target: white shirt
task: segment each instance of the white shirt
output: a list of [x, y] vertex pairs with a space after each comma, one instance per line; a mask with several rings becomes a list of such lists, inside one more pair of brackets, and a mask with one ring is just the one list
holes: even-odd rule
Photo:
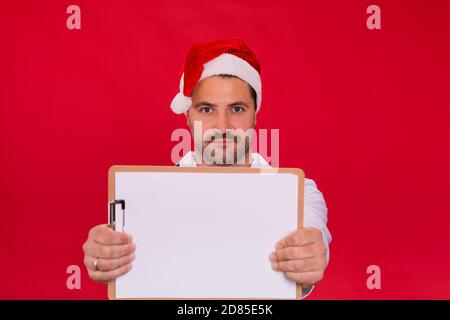
[[[326, 254], [326, 260], [327, 266], [329, 261], [329, 245], [332, 239], [331, 235], [327, 227], [327, 216], [328, 210], [322, 193], [318, 189], [315, 182], [311, 179], [305, 178], [304, 183], [304, 200], [303, 227], [313, 227], [318, 229], [322, 232], [322, 237], [327, 249]], [[197, 165], [193, 151], [189, 151], [178, 163], [180, 167], [196, 167]], [[249, 167], [271, 167], [263, 157], [257, 153], [252, 153], [252, 161]], [[305, 298], [312, 290], [314, 286], [308, 288], [304, 288], [303, 293], [303, 298]], [[288, 229], [287, 232], [291, 232]]]

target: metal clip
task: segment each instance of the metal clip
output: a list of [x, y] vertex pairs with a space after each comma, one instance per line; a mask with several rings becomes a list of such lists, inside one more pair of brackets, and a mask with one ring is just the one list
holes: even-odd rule
[[116, 212], [115, 208], [117, 204], [120, 204], [121, 205], [122, 213], [122, 231], [124, 231], [125, 221], [125, 200], [114, 200], [109, 203], [109, 224], [115, 229], [116, 216]]

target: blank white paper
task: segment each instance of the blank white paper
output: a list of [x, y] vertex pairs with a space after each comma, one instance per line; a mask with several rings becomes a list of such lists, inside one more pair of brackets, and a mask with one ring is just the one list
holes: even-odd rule
[[[268, 257], [277, 241], [296, 229], [298, 216], [298, 176], [290, 173], [265, 173], [257, 174], [233, 173], [133, 172], [117, 172], [115, 178], [115, 199], [124, 199], [126, 203], [124, 231], [133, 235], [137, 248], [132, 270], [116, 280], [116, 298], [249, 298], [296, 299], [296, 284], [285, 278], [282, 272], [272, 271]], [[119, 206], [116, 211], [116, 226], [119, 230], [123, 224]]]

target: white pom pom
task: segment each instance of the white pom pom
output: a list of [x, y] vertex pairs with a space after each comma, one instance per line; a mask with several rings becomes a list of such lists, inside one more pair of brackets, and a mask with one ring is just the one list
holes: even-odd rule
[[185, 113], [190, 107], [192, 103], [192, 99], [189, 97], [184, 96], [181, 92], [176, 95], [172, 101], [171, 106], [172, 111], [177, 114]]

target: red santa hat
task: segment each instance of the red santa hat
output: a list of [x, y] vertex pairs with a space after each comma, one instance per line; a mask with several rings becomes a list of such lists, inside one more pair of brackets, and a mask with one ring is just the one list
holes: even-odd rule
[[191, 96], [196, 84], [200, 81], [208, 77], [221, 74], [231, 75], [235, 76], [248, 83], [256, 91], [256, 111], [259, 111], [261, 103], [261, 88], [260, 65], [255, 55], [242, 39], [224, 39], [211, 42], [195, 44], [190, 50], [187, 56], [186, 61], [181, 71], [181, 76], [179, 92], [172, 101], [171, 106], [172, 111], [178, 114], [186, 113], [192, 104]]

